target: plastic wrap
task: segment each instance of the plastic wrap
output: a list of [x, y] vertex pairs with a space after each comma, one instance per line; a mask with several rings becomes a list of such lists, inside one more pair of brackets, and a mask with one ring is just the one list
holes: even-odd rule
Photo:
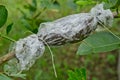
[[37, 59], [44, 53], [45, 47], [43, 43], [44, 42], [39, 41], [37, 36], [34, 34], [35, 35], [31, 35], [23, 39], [20, 39], [20, 40], [16, 42], [15, 48], [16, 58], [17, 58], [19, 62], [18, 63], [20, 67], [20, 70], [27, 70], [35, 63], [36, 59]]
[[66, 43], [72, 43], [80, 41], [87, 37], [90, 33], [96, 29], [99, 24], [99, 20], [100, 21], [105, 25], [108, 24], [106, 25], [111, 25], [113, 20], [113, 16], [111, 11], [109, 9], [105, 10], [103, 8], [103, 4], [99, 4], [92, 8], [90, 12], [88, 13], [82, 13], [70, 15], [59, 19], [52, 22], [47, 22], [40, 24], [40, 26], [37, 34], [39, 38], [39, 40], [43, 40], [47, 42], [50, 45], [62, 45]]
[[18, 65], [21, 71], [24, 70], [28, 70], [35, 62], [44, 52], [45, 48], [44, 44], [53, 45], [62, 45], [68, 43], [72, 43], [80, 41], [87, 37], [90, 33], [96, 29], [99, 24], [99, 21], [103, 23], [104, 25], [108, 25], [110, 26], [112, 24], [113, 18], [112, 12], [109, 9], [105, 10], [103, 8], [103, 4], [99, 4], [92, 8], [90, 12], [88, 13], [83, 13], [70, 15], [59, 19], [52, 22], [47, 22], [40, 24], [40, 26], [37, 34], [34, 34], [27, 37], [23, 39], [21, 39], [17, 41], [15, 46], [14, 47], [16, 57], [18, 60]]

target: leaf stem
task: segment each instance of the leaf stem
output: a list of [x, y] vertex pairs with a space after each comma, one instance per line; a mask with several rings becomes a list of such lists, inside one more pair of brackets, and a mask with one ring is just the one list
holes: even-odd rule
[[0, 33], [0, 37], [1, 37], [8, 40], [9, 40], [13, 42], [17, 42], [15, 40], [7, 36]]
[[55, 65], [54, 56], [52, 51], [50, 47], [45, 40], [39, 39], [41, 40], [45, 43], [49, 50], [51, 55], [52, 63], [55, 76], [57, 79], [57, 73]]
[[100, 21], [99, 22], [101, 25], [102, 26], [109, 32], [114, 36], [120, 40], [120, 37], [115, 34], [110, 30], [107, 28], [108, 24], [107, 26], [105, 25]]

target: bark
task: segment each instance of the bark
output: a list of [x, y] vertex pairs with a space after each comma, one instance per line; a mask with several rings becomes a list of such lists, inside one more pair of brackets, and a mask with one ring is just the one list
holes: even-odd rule
[[15, 53], [13, 52], [9, 52], [11, 53], [8, 53], [5, 55], [1, 57], [0, 58], [0, 64], [4, 63], [9, 60], [15, 57]]

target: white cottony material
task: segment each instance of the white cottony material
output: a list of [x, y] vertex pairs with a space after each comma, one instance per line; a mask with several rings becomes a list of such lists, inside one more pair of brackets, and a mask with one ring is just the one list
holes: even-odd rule
[[113, 15], [111, 11], [109, 10], [111, 9], [104, 10], [103, 6], [104, 8], [103, 4], [105, 3], [103, 3], [98, 5], [97, 6], [92, 8], [90, 12], [90, 14], [94, 16], [94, 18], [97, 18], [96, 21], [99, 22], [99, 20], [105, 25], [111, 26], [113, 21]]
[[60, 44], [71, 42], [82, 40], [87, 36], [91, 33], [90, 32], [94, 31], [97, 27], [99, 25], [99, 21], [100, 21], [105, 25], [111, 25], [113, 20], [113, 16], [111, 11], [109, 9], [105, 10], [103, 8], [103, 4], [99, 4], [92, 8], [90, 12], [88, 13], [82, 13], [70, 15], [59, 19], [52, 22], [47, 22], [40, 24], [40, 26], [37, 34], [40, 40], [41, 39], [42, 39], [46, 41], [49, 45], [62, 45]]
[[37, 36], [34, 34], [32, 35], [31, 35], [23, 39], [20, 39], [20, 40], [16, 42], [15, 53], [16, 53], [16, 57], [19, 61], [19, 64], [18, 62], [20, 69], [21, 70], [27, 70], [35, 63], [36, 59], [38, 59], [44, 52], [45, 48], [43, 42], [39, 41]]
[[105, 10], [103, 8], [103, 4], [99, 4], [92, 8], [90, 12], [88, 13], [83, 13], [70, 15], [66, 17], [61, 18], [52, 22], [47, 22], [40, 24], [40, 26], [37, 35], [35, 34], [29, 36], [25, 38], [21, 39], [18, 42], [17, 40], [14, 50], [15, 48], [16, 58], [17, 58], [19, 62], [18, 63], [20, 69], [18, 70], [28, 70], [35, 62], [44, 52], [45, 48], [44, 43], [45, 42], [49, 45], [61, 45], [66, 43], [78, 41], [82, 40], [87, 37], [90, 33], [91, 32], [95, 30], [99, 24], [99, 21], [105, 25], [109, 25], [110, 26], [112, 24], [113, 18], [112, 12], [109, 9]]

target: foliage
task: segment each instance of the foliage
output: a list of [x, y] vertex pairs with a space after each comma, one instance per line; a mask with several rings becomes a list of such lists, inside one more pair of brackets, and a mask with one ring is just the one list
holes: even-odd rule
[[[0, 5], [0, 19], [1, 17], [0, 22], [0, 28], [3, 27], [3, 26], [6, 22], [7, 21], [8, 13], [7, 9], [4, 7], [6, 6]], [[9, 40], [14, 42], [15, 40], [12, 39], [6, 36], [0, 32], [0, 37], [2, 37]], [[12, 24], [8, 25], [8, 26], [6, 30], [7, 35], [9, 33], [11, 29], [13, 24]]]
[[[116, 36], [111, 34], [111, 31], [109, 34], [104, 32], [100, 32], [102, 33], [98, 33], [94, 34], [82, 41], [82, 43], [81, 43], [79, 48], [78, 49], [77, 54], [81, 54], [82, 55], [91, 53], [95, 53], [106, 52], [114, 50], [119, 48], [120, 46], [119, 45], [120, 41], [118, 36], [117, 38]], [[105, 7], [108, 8], [116, 9], [117, 7], [117, 10], [120, 4], [120, 1], [118, 0], [113, 0], [115, 1], [111, 0], [103, 0], [105, 3]], [[97, 3], [95, 1], [87, 0], [76, 0], [76, 4], [81, 5], [87, 5]]]
[[0, 74], [0, 80], [13, 80], [11, 78], [1, 73]]
[[79, 0], [75, 2], [77, 3], [75, 4], [79, 5], [83, 5], [86, 6], [84, 5], [96, 4], [96, 2], [95, 1], [87, 0]]
[[120, 39], [109, 32], [99, 32], [90, 36], [84, 40], [83, 40], [78, 49], [78, 50], [77, 54], [82, 55], [90, 54], [91, 53], [95, 53], [106, 52], [114, 50], [120, 48]]
[[54, 1], [50, 0], [40, 0], [40, 5], [38, 5], [38, 1], [36, 0], [32, 0], [32, 2], [30, 3], [26, 3], [28, 4], [24, 5], [24, 9], [28, 10], [28, 13], [25, 13], [27, 12], [20, 10], [22, 9], [19, 9], [20, 11], [23, 15], [21, 19], [22, 23], [24, 24], [25, 28], [34, 33], [37, 33], [39, 24], [43, 22], [49, 21], [44, 19], [45, 18], [41, 18], [43, 12], [44, 12], [50, 8], [54, 8], [59, 6], [59, 4], [56, 0], [56, 2], [53, 0]]
[[[113, 2], [115, 2], [114, 6], [110, 7], [113, 9], [117, 9], [116, 8], [118, 9], [120, 5], [120, 0], [116, 0]], [[112, 0], [108, 0], [110, 1]]]
[[[82, 55], [87, 55], [85, 56], [78, 56], [74, 57], [75, 55], [71, 53], [75, 53], [76, 49], [76, 46], [72, 47], [70, 46], [66, 46], [61, 49], [58, 47], [55, 49], [53, 48], [54, 53], [57, 53], [54, 55], [59, 55], [57, 60], [56, 63], [58, 71], [58, 75], [59, 75], [58, 79], [62, 80], [66, 80], [67, 79], [66, 75], [70, 76], [69, 77], [68, 80], [86, 80], [86, 73], [85, 69], [82, 69], [80, 68], [73, 71], [71, 71], [71, 67], [73, 69], [77, 66], [81, 67], [81, 65], [85, 65], [84, 66], [89, 68], [92, 71], [86, 71], [89, 73], [95, 75], [99, 74], [99, 72], [100, 70], [93, 71], [95, 66], [99, 66], [105, 68], [103, 65], [105, 65], [107, 61], [111, 63], [106, 66], [113, 64], [115, 66], [116, 56], [117, 55], [109, 53], [108, 51], [112, 51], [118, 49], [120, 44], [120, 40], [112, 34], [108, 32], [98, 32], [100, 33], [95, 33], [90, 36], [84, 40], [83, 40], [78, 49], [77, 54]], [[74, 0], [74, 4], [73, 1], [73, 0], [41, 0], [40, 1], [36, 0], [28, 0], [31, 2], [26, 2], [24, 6], [25, 7], [21, 7], [17, 8], [22, 14], [18, 14], [16, 15], [21, 17], [20, 18], [20, 22], [19, 23], [14, 23], [15, 27], [13, 28], [12, 25], [13, 27], [13, 22], [8, 19], [9, 22], [8, 23], [10, 22], [11, 23], [7, 25], [6, 20], [7, 22], [8, 15], [9, 17], [8, 12], [5, 6], [1, 5], [0, 6], [0, 28], [2, 28], [6, 30], [6, 34], [8, 35], [12, 29], [16, 29], [14, 31], [16, 35], [17, 33], [21, 35], [23, 33], [19, 33], [19, 29], [18, 29], [17, 25], [21, 25], [21, 21], [23, 25], [18, 27], [22, 27], [21, 29], [24, 27], [29, 31], [33, 33], [37, 33], [37, 30], [40, 23], [53, 20], [57, 18], [65, 16], [70, 14], [77, 13], [81, 11], [82, 13], [82, 9], [84, 9], [83, 11], [87, 10], [97, 3], [99, 3], [103, 1], [105, 2], [105, 7], [107, 8], [111, 8], [111, 10], [118, 10], [120, 4], [120, 0]], [[41, 79], [44, 80], [48, 79], [51, 80], [55, 80], [53, 75], [52, 68], [50, 65], [50, 61], [49, 56], [47, 53], [48, 56], [45, 56], [36, 63], [31, 70], [27, 72], [27, 78], [28, 80], [32, 79], [37, 80]], [[0, 76], [0, 80], [11, 80], [11, 78], [1, 73]], [[17, 78], [17, 80], [20, 78], [24, 78], [25, 74], [16, 74], [11, 76]], [[115, 74], [115, 70], [108, 68], [103, 72], [106, 73], [108, 69], [108, 73]], [[12, 41], [15, 41], [8, 37], [9, 36], [4, 35], [4, 33], [0, 32], [1, 37], [3, 37]], [[114, 34], [117, 33], [119, 33], [119, 29], [118, 29], [114, 27], [110, 30], [113, 30]], [[93, 53], [100, 53], [102, 52], [107, 52], [110, 54], [90, 54]], [[91, 79], [92, 80], [96, 80], [99, 78], [95, 78], [99, 76], [96, 76]], [[65, 70], [70, 70], [67, 74], [65, 71]], [[14, 21], [16, 20], [16, 16], [15, 15]], [[10, 10], [14, 9], [13, 6]], [[115, 77], [115, 79], [111, 78], [113, 80], [117, 79]], [[55, 14], [54, 16], [54, 13], [57, 13], [57, 15]], [[106, 78], [101, 79], [104, 80], [102, 79], [106, 80]], [[6, 47], [2, 47], [6, 49]], [[66, 7], [69, 6], [70, 4], [70, 7]], [[13, 17], [14, 15], [10, 16]], [[100, 60], [101, 62], [99, 65]], [[17, 2], [16, 6], [18, 4]], [[78, 10], [75, 9], [79, 8], [78, 9]], [[6, 53], [8, 51], [4, 52]], [[48, 53], [48, 52], [49, 51], [45, 52]], [[102, 74], [101, 74], [102, 76], [104, 75]], [[51, 17], [52, 14], [52, 19]], [[1, 43], [0, 46], [2, 43], [1, 41]], [[59, 48], [60, 50], [57, 49]], [[50, 67], [45, 67], [48, 66]], [[47, 70], [50, 69], [49, 71]], [[35, 74], [32, 73], [34, 72]], [[100, 59], [99, 58], [100, 55]], [[101, 58], [102, 56], [102, 60]]]
[[4, 25], [7, 20], [8, 12], [6, 8], [4, 7], [6, 6], [0, 5], [0, 28]]
[[10, 30], [11, 31], [13, 24], [14, 23], [12, 23], [8, 25], [6, 29], [6, 33], [9, 34]]
[[75, 69], [74, 73], [73, 71], [68, 71], [69, 78], [67, 79], [70, 80], [86, 80], [86, 70], [83, 68], [79, 69]]

